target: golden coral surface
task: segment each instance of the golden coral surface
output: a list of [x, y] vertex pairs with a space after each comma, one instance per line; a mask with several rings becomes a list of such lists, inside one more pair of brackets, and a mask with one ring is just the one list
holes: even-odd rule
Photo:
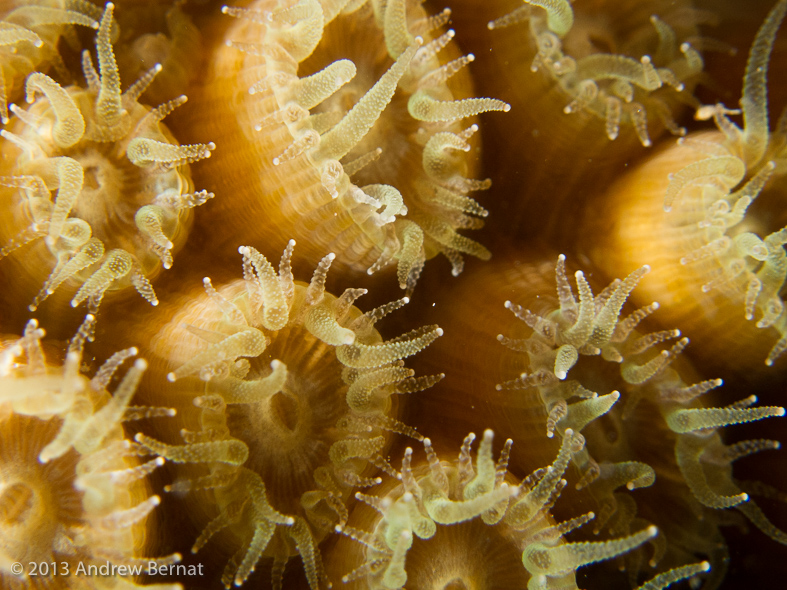
[[[787, 572], [787, 473], [783, 467], [787, 381], [787, 74], [786, 0], [445, 0], [0, 0], [0, 588], [222, 588], [472, 590], [544, 589], [781, 588]], [[143, 567], [139, 575], [26, 575], [39, 562]]]

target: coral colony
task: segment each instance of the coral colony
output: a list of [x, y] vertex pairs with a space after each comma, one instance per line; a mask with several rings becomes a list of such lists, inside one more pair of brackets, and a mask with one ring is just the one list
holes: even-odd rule
[[631, 589], [763, 587], [784, 575], [786, 480], [779, 468], [787, 349], [787, 207], [787, 114], [769, 119], [783, 97], [784, 53], [774, 50], [787, 0], [762, 0], [743, 18], [735, 1], [458, 0], [446, 9], [429, 0], [5, 0], [0, 8], [0, 587], [180, 590], [194, 588], [501, 590]]

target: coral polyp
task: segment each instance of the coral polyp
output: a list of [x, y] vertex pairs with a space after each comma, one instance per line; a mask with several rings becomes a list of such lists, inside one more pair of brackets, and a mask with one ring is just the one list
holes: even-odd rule
[[[745, 359], [748, 367], [774, 364], [787, 348], [787, 314], [784, 309], [783, 295], [787, 266], [787, 230], [777, 226], [784, 200], [784, 168], [786, 136], [782, 125], [769, 129], [767, 90], [768, 63], [778, 28], [787, 10], [786, 2], [777, 2], [753, 42], [744, 79], [740, 111], [731, 111], [721, 104], [703, 106], [698, 112], [699, 118], [713, 118], [720, 132], [703, 132], [691, 135], [677, 146], [663, 151], [618, 181], [602, 205], [609, 214], [602, 223], [589, 224], [611, 238], [603, 244], [615, 244], [613, 255], [599, 254], [593, 256], [602, 268], [627, 270], [639, 260], [651, 260], [655, 275], [644, 282], [647, 295], [668, 304], [666, 313], [694, 330], [707, 355], [720, 355], [728, 359]], [[742, 129], [728, 117], [740, 113], [744, 119]]]
[[[485, 430], [475, 462], [470, 454], [475, 435], [471, 433], [464, 440], [458, 458], [452, 462], [440, 461], [428, 438], [424, 440], [427, 463], [412, 465], [413, 450], [407, 448], [397, 477], [402, 483], [390, 490], [371, 495], [358, 493], [356, 497], [373, 507], [379, 514], [372, 532], [346, 527], [341, 532], [366, 545], [365, 563], [343, 578], [344, 583], [363, 578], [371, 589], [428, 588], [520, 588], [539, 589], [576, 588], [575, 571], [581, 567], [624, 554], [657, 535], [656, 527], [651, 526], [626, 537], [600, 542], [565, 542], [563, 536], [595, 518], [592, 512], [556, 525], [547, 513], [567, 483], [562, 477], [573, 453], [580, 451], [585, 441], [569, 429], [557, 457], [551, 466], [538, 470], [517, 485], [511, 483], [506, 472], [512, 441], [507, 441], [497, 462], [492, 457], [493, 431]], [[708, 570], [708, 563], [693, 564], [683, 572], [670, 572], [672, 582]]]
[[28, 108], [10, 107], [15, 117], [1, 133], [6, 141], [3, 146], [2, 184], [11, 195], [11, 203], [6, 206], [2, 237], [2, 257], [33, 242], [31, 263], [26, 249], [24, 262], [14, 261], [43, 285], [29, 307], [32, 311], [66, 282], [81, 284], [70, 304], [75, 307], [86, 301], [94, 314], [107, 291], [132, 286], [154, 306], [158, 302], [150, 280], [161, 267], [171, 268], [174, 250], [186, 240], [192, 208], [202, 204], [213, 195], [205, 191], [193, 192], [186, 164], [210, 156], [213, 144], [179, 145], [160, 121], [187, 100], [184, 95], [151, 110], [136, 101], [161, 68], [157, 64], [123, 93], [110, 40], [113, 5], [108, 3], [101, 19], [96, 41], [99, 66], [97, 71], [88, 52], [83, 53], [82, 65], [88, 88], [74, 87], [64, 88], [44, 73], [32, 73], [26, 80]]
[[[671, 480], [679, 473], [694, 499], [709, 509], [737, 508], [759, 528], [779, 543], [787, 543], [787, 536], [767, 519], [748, 493], [739, 488], [731, 474], [733, 462], [754, 452], [780, 448], [777, 440], [749, 440], [726, 446], [719, 435], [723, 427], [785, 415], [785, 408], [776, 406], [755, 407], [756, 395], [723, 407], [705, 407], [702, 396], [723, 384], [719, 378], [694, 383], [686, 382], [672, 365], [689, 341], [677, 329], [643, 333], [637, 326], [660, 307], [655, 303], [622, 316], [621, 312], [628, 297], [649, 267], [638, 269], [622, 280], [615, 280], [595, 297], [583, 271], [575, 272], [578, 301], [565, 272], [565, 256], [559, 256], [556, 267], [558, 307], [548, 313], [536, 313], [509, 301], [504, 306], [533, 330], [528, 338], [512, 339], [500, 334], [497, 339], [508, 347], [527, 354], [527, 369], [518, 378], [498, 385], [499, 389], [524, 390], [535, 388], [547, 412], [547, 436], [567, 432], [584, 433], [589, 445], [571, 458], [581, 474], [577, 489], [587, 488], [600, 504], [596, 529], [626, 530], [641, 518], [629, 497], [623, 498], [616, 490], [624, 485], [629, 491], [653, 485], [662, 475], [668, 482], [661, 493], [682, 495]], [[638, 413], [657, 411], [663, 421], [657, 445], [674, 447], [674, 457], [651, 453], [648, 461], [641, 460], [633, 451], [640, 445], [629, 439], [638, 435], [625, 424], [639, 422]], [[594, 356], [618, 365], [619, 380], [610, 380], [602, 370], [582, 366], [581, 359]], [[705, 553], [714, 568], [724, 569], [718, 552], [710, 544]], [[612, 383], [616, 389], [606, 394], [596, 388]], [[676, 341], [670, 348], [659, 349], [662, 342]], [[674, 542], [668, 535], [664, 545]]]
[[377, 321], [407, 302], [407, 297], [363, 314], [352, 303], [367, 291], [349, 288], [338, 298], [325, 291], [325, 278], [335, 255], [324, 256], [308, 285], [294, 280], [290, 264], [295, 242], [290, 240], [276, 274], [271, 264], [255, 248], [241, 247], [244, 279], [215, 290], [209, 278], [204, 279], [205, 295], [186, 305], [154, 339], [153, 350], [175, 368], [166, 377], [199, 408], [199, 430], [181, 432], [185, 444], [170, 445], [142, 436], [136, 440], [167, 459], [193, 468], [170, 488], [174, 491], [210, 490], [219, 513], [193, 545], [196, 552], [220, 529], [231, 526], [239, 549], [222, 576], [225, 586], [242, 585], [263, 555], [273, 555], [274, 585], [292, 554], [300, 554], [310, 586], [316, 589], [325, 583], [317, 544], [334, 528], [347, 522], [346, 502], [352, 490], [378, 482], [368, 473], [384, 462], [392, 431], [420, 439], [421, 435], [395, 418], [393, 397], [430, 387], [443, 376], [415, 377], [402, 360], [419, 352], [443, 333], [437, 326], [425, 326], [385, 342], [374, 327]]
[[[21, 340], [5, 341], [0, 349], [0, 567], [0, 580], [5, 588], [54, 587], [81, 588], [80, 568], [109, 564], [116, 567], [150, 562], [161, 566], [181, 560], [177, 553], [163, 558], [144, 557], [139, 552], [145, 541], [145, 519], [160, 502], [159, 496], [149, 494], [144, 479], [165, 462], [159, 458], [142, 462], [145, 450], [124, 438], [123, 421], [171, 414], [170, 410], [129, 405], [147, 365], [138, 358], [111, 395], [105, 389], [123, 361], [137, 354], [135, 349], [119, 351], [89, 381], [80, 371], [86, 326], [71, 341], [63, 366], [51, 366], [40, 344], [44, 334], [35, 321], [29, 322]], [[129, 579], [114, 575], [94, 579], [91, 588], [138, 587]], [[159, 590], [180, 590], [180, 584], [156, 585]]]
[[[489, 28], [495, 30], [525, 22], [529, 28], [529, 40], [536, 48], [530, 68], [532, 72], [541, 72], [553, 79], [567, 99], [563, 112], [567, 115], [574, 113], [587, 113], [603, 121], [606, 135], [612, 141], [619, 136], [621, 125], [631, 125], [643, 146], [650, 147], [652, 142], [648, 128], [656, 119], [673, 134], [682, 135], [687, 132], [675, 122], [673, 111], [680, 102], [697, 103], [689, 94], [703, 68], [703, 60], [696, 48], [686, 41], [678, 42], [693, 25], [690, 13], [678, 13], [665, 20], [656, 15], [660, 5], [649, 6], [651, 30], [649, 34], [641, 30], [625, 31], [629, 38], [612, 40], [608, 31], [598, 30], [597, 16], [591, 10], [575, 19], [574, 8], [568, 0], [547, 1], [525, 0], [520, 8], [489, 23]], [[682, 29], [683, 33], [679, 35], [670, 23]]]
[[[236, 226], [238, 239], [254, 243], [263, 236], [263, 229], [278, 237], [295, 236], [304, 246], [304, 255], [316, 255], [328, 249], [337, 253], [336, 265], [344, 272], [371, 273], [395, 263], [400, 287], [412, 290], [426, 260], [442, 252], [452, 263], [454, 275], [462, 271], [464, 253], [487, 260], [489, 250], [458, 233], [461, 229], [480, 227], [486, 212], [468, 193], [488, 188], [489, 181], [472, 179], [473, 163], [463, 155], [476, 145], [474, 116], [482, 112], [509, 109], [503, 101], [485, 98], [457, 98], [449, 83], [456, 81], [461, 93], [469, 92], [465, 68], [474, 57], [457, 55], [452, 47], [453, 31], [438, 32], [450, 16], [450, 10], [430, 18], [416, 2], [332, 2], [322, 6], [319, 1], [275, 2], [267, 0], [245, 9], [226, 7], [222, 11], [238, 19], [226, 34], [227, 46], [216, 50], [204, 106], [232, 103], [215, 122], [216, 141], [227, 145], [205, 172], [229, 166], [239, 173], [221, 181], [237, 200], [212, 207], [216, 217]], [[265, 223], [248, 225], [245, 210], [250, 207]], [[213, 239], [224, 246], [227, 237], [216, 235]], [[239, 177], [254, 180], [236, 184]]]

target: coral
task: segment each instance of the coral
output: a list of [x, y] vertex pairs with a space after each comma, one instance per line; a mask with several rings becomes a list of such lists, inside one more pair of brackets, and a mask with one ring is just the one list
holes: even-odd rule
[[[138, 358], [111, 395], [105, 389], [123, 361], [136, 355], [136, 349], [123, 350], [112, 356], [90, 381], [80, 373], [86, 326], [72, 339], [63, 367], [49, 365], [40, 342], [45, 332], [31, 319], [21, 339], [5, 342], [0, 352], [0, 560], [0, 578], [5, 588], [50, 587], [83, 588], [79, 568], [108, 564], [133, 568], [150, 562], [162, 565], [179, 562], [177, 553], [163, 558], [144, 557], [138, 553], [145, 537], [144, 524], [148, 515], [161, 502], [157, 495], [148, 496], [144, 478], [164, 463], [160, 457], [143, 463], [137, 458], [146, 454], [145, 450], [125, 439], [121, 422], [160, 415], [171, 415], [171, 410], [128, 405], [146, 368], [146, 362]], [[118, 575], [93, 578], [90, 588], [139, 587]], [[178, 590], [180, 584], [146, 586], [160, 590]], [[22, 573], [12, 568], [13, 562], [23, 563]]]
[[[460, 283], [436, 320], [448, 327], [446, 345], [439, 342], [424, 370], [440, 367], [447, 373], [439, 395], [420, 410], [429, 417], [442, 410], [444, 419], [458, 428], [484, 421], [516, 442], [510, 470], [525, 474], [544, 462], [564, 440], [561, 433], [568, 429], [585, 443], [574, 451], [565, 477], [570, 483], [550, 512], [558, 520], [575, 518], [572, 506], [594, 511], [595, 517], [587, 527], [594, 535], [575, 533], [581, 539], [610, 539], [656, 525], [659, 535], [615, 560], [633, 589], [646, 580], [704, 559], [710, 569], [702, 587], [718, 588], [725, 576], [730, 555], [725, 542], [731, 524], [742, 525], [747, 517], [769, 537], [783, 543], [785, 534], [768, 519], [779, 514], [769, 500], [785, 496], [769, 487], [744, 481], [746, 455], [780, 448], [780, 443], [755, 433], [754, 440], [729, 441], [737, 424], [785, 415], [782, 406], [755, 406], [755, 395], [727, 406], [718, 402], [721, 379], [698, 380], [681, 351], [691, 347], [676, 329], [647, 329], [662, 309], [656, 304], [637, 310], [627, 309], [626, 300], [646, 271], [642, 269], [594, 294], [595, 273], [575, 273], [576, 283], [568, 281], [565, 258], [526, 251], [508, 254], [500, 251], [496, 260]], [[459, 398], [466, 400], [464, 408], [446, 407]], [[415, 424], [428, 435], [428, 422]]]
[[169, 489], [173, 491], [210, 490], [220, 513], [204, 530], [191, 550], [197, 552], [216, 532], [228, 526], [236, 530], [240, 548], [224, 571], [224, 586], [242, 585], [264, 553], [274, 556], [274, 586], [291, 554], [297, 551], [302, 559], [311, 588], [323, 587], [324, 575], [317, 545], [335, 526], [342, 526], [348, 517], [345, 502], [353, 490], [380, 481], [367, 475], [370, 467], [383, 463], [391, 432], [399, 432], [421, 440], [421, 435], [392, 416], [392, 396], [411, 393], [430, 387], [443, 376], [415, 377], [413, 370], [404, 367], [403, 359], [419, 352], [443, 333], [437, 326], [425, 326], [385, 342], [374, 327], [377, 321], [409, 301], [405, 298], [363, 313], [352, 304], [366, 289], [348, 289], [338, 298], [325, 291], [325, 283], [334, 255], [324, 256], [308, 285], [294, 280], [290, 264], [295, 242], [289, 241], [276, 274], [271, 264], [255, 248], [241, 247], [244, 279], [215, 290], [209, 278], [204, 280], [205, 296], [187, 304], [154, 339], [153, 350], [177, 368], [167, 374], [169, 382], [186, 383], [184, 393], [195, 395], [193, 402], [200, 410], [200, 431], [181, 431], [186, 444], [168, 445], [140, 434], [136, 441], [171, 461], [207, 468], [182, 477]]
[[[487, 24], [491, 30], [528, 22], [529, 39], [536, 49], [530, 68], [533, 72], [542, 71], [552, 78], [569, 100], [563, 109], [564, 114], [586, 112], [604, 121], [606, 137], [614, 141], [619, 135], [621, 124], [631, 125], [643, 146], [650, 147], [652, 143], [648, 130], [648, 122], [655, 114], [669, 131], [678, 136], [687, 132], [675, 122], [672, 112], [677, 101], [670, 93], [689, 93], [686, 84], [693, 85], [703, 68], [703, 60], [698, 51], [687, 41], [679, 42], [679, 36], [670, 24], [655, 14], [649, 16], [653, 29], [647, 37], [638, 31], [626, 31], [630, 38], [619, 42], [606, 53], [594, 34], [592, 17], [586, 17], [584, 23], [576, 22], [572, 4], [567, 0], [526, 0], [520, 8]], [[691, 19], [682, 14], [681, 19], [675, 18], [676, 25], [684, 29]], [[697, 102], [689, 96], [680, 98], [682, 102]], [[649, 45], [649, 53], [636, 54]]]
[[61, 36], [69, 36], [71, 25], [80, 25], [97, 29], [101, 10], [85, 0], [70, 0], [66, 2], [55, 0], [35, 0], [19, 4], [4, 15], [0, 27], [2, 34], [0, 45], [0, 120], [5, 124], [9, 123], [8, 105], [11, 100], [15, 100], [20, 91], [20, 83], [32, 72], [46, 69], [51, 65], [61, 72], [65, 72], [66, 68], [58, 52], [57, 45]]
[[[450, 16], [450, 10], [429, 18], [416, 2], [332, 2], [322, 5], [316, 0], [291, 3], [266, 0], [246, 9], [227, 7], [221, 11], [238, 19], [226, 34], [227, 46], [218, 48], [213, 57], [211, 78], [205, 89], [203, 108], [232, 103], [214, 123], [217, 142], [226, 146], [203, 172], [216, 176], [214, 171], [229, 165], [240, 174], [222, 180], [223, 188], [236, 194], [234, 202], [212, 207], [215, 218], [236, 226], [237, 239], [255, 244], [266, 233], [285, 239], [292, 235], [304, 245], [303, 255], [316, 256], [327, 250], [337, 252], [336, 264], [342, 272], [373, 273], [395, 262], [400, 286], [412, 291], [426, 260], [442, 252], [451, 262], [454, 275], [462, 271], [464, 253], [488, 260], [489, 250], [457, 232], [481, 227], [486, 212], [468, 193], [489, 188], [489, 181], [469, 178], [474, 166], [463, 154], [472, 150], [478, 128], [471, 119], [480, 112], [508, 110], [506, 103], [488, 98], [456, 98], [449, 81], [466, 94], [468, 84], [464, 69], [474, 56], [457, 56], [452, 47], [453, 31], [438, 32]], [[247, 208], [266, 222], [247, 224]], [[225, 246], [226, 236], [214, 235], [212, 241]]]
[[115, 45], [116, 56], [122, 79], [138, 79], [149, 64], [160, 64], [162, 68], [160, 73], [155, 77], [144, 93], [144, 100], [150, 104], [160, 104], [183, 92], [197, 78], [202, 66], [200, 47], [205, 41], [189, 15], [185, 11], [186, 0], [174, 2], [163, 2], [159, 0], [121, 0], [115, 2], [121, 35]]
[[[602, 243], [621, 248], [610, 256], [599, 253], [594, 257], [602, 268], [626, 270], [646, 257], [656, 273], [645, 285], [644, 297], [658, 297], [666, 306], [672, 320], [684, 323], [700, 338], [706, 354], [721, 354], [728, 358], [748, 358], [772, 366], [787, 347], [787, 315], [782, 298], [787, 267], [785, 248], [787, 230], [773, 228], [774, 219], [783, 208], [785, 147], [787, 139], [781, 122], [772, 132], [769, 128], [766, 90], [769, 59], [776, 33], [787, 9], [785, 2], [778, 2], [765, 20], [752, 46], [743, 83], [741, 111], [730, 111], [720, 104], [699, 108], [698, 118], [713, 118], [721, 133], [703, 132], [689, 136], [677, 146], [659, 154], [619, 181], [603, 206], [608, 214], [604, 223], [592, 223], [594, 232], [603, 224], [611, 239]], [[738, 127], [727, 115], [742, 113], [743, 128]]]
[[[624, 0], [450, 0], [280, 0], [101, 0], [2, 1], [0, 60], [7, 111], [0, 136], [0, 331], [15, 334], [0, 350], [0, 586], [15, 588], [243, 587], [248, 588], [548, 588], [621, 589], [770, 587], [785, 575], [783, 552], [787, 479], [779, 463], [783, 415], [784, 355], [778, 356], [782, 327], [784, 118], [768, 122], [784, 101], [784, 48], [776, 32], [785, 0]], [[19, 558], [45, 563], [147, 565], [149, 553], [160, 572], [146, 576], [15, 577], [8, 568]], [[292, 236], [278, 269], [271, 263]]]
[[161, 68], [157, 64], [123, 93], [110, 40], [113, 5], [108, 3], [101, 19], [96, 41], [99, 65], [97, 72], [88, 51], [83, 54], [83, 69], [88, 86], [63, 88], [47, 75], [35, 72], [26, 79], [28, 109], [10, 107], [16, 118], [0, 133], [5, 139], [2, 185], [14, 189], [11, 205], [5, 207], [1, 257], [42, 238], [44, 242], [34, 245], [35, 264], [25, 257], [24, 269], [44, 284], [30, 306], [31, 312], [68, 280], [82, 284], [70, 304], [75, 307], [87, 300], [90, 313], [95, 313], [106, 292], [132, 286], [154, 306], [158, 301], [149, 279], [160, 269], [172, 267], [174, 249], [185, 241], [190, 221], [190, 210], [214, 196], [206, 191], [193, 192], [186, 164], [209, 156], [214, 144], [178, 145], [160, 120], [186, 101], [185, 95], [150, 110], [136, 101]]
[[[475, 436], [472, 432], [464, 439], [458, 459], [450, 463], [440, 461], [428, 438], [424, 440], [428, 465], [412, 466], [412, 449], [406, 449], [398, 478], [402, 482], [391, 491], [373, 496], [357, 493], [357, 497], [374, 508], [380, 515], [371, 533], [346, 526], [341, 532], [366, 545], [366, 561], [342, 580], [346, 583], [365, 576], [370, 589], [396, 589], [408, 584], [418, 588], [516, 587], [527, 587], [531, 589], [576, 588], [575, 571], [582, 566], [612, 558], [635, 548], [658, 533], [653, 525], [629, 536], [611, 541], [568, 543], [562, 537], [595, 517], [592, 512], [557, 525], [550, 521], [547, 511], [557, 499], [566, 483], [562, 476], [573, 453], [580, 451], [585, 441], [568, 428], [559, 454], [551, 466], [538, 470], [514, 487], [505, 480], [512, 440], [507, 440], [497, 463], [492, 458], [493, 431], [485, 430], [474, 465], [470, 452]], [[708, 569], [707, 562], [670, 573], [675, 581]], [[416, 536], [423, 541], [416, 546]], [[479, 551], [470, 551], [475, 544]]]
[[[505, 307], [533, 330], [529, 338], [511, 339], [501, 334], [497, 339], [508, 347], [528, 355], [527, 371], [497, 388], [517, 390], [536, 388], [547, 412], [546, 428], [548, 437], [567, 432], [583, 432], [586, 427], [604, 428], [598, 419], [610, 412], [617, 415], [609, 421], [616, 435], [606, 438], [598, 433], [591, 436], [588, 447], [571, 458], [582, 474], [576, 488], [588, 487], [600, 504], [596, 532], [609, 523], [611, 530], [627, 530], [635, 520], [629, 501], [619, 505], [616, 489], [624, 485], [628, 490], [651, 486], [660, 474], [678, 471], [696, 501], [711, 509], [736, 507], [759, 528], [778, 542], [787, 543], [787, 535], [770, 523], [747, 493], [739, 488], [732, 476], [732, 463], [742, 457], [762, 450], [779, 448], [779, 442], [768, 440], [750, 440], [726, 446], [720, 438], [721, 427], [785, 415], [785, 409], [777, 406], [752, 407], [757, 400], [756, 395], [724, 407], [705, 407], [700, 397], [722, 384], [720, 378], [688, 384], [671, 365], [689, 342], [684, 336], [667, 349], [658, 350], [659, 344], [680, 338], [680, 330], [671, 330], [643, 333], [637, 329], [641, 322], [660, 307], [657, 303], [635, 310], [625, 317], [620, 314], [627, 298], [649, 267], [638, 269], [622, 280], [615, 280], [595, 297], [582, 270], [575, 273], [578, 301], [565, 272], [565, 257], [560, 255], [556, 267], [556, 282], [559, 307], [546, 313], [535, 313], [507, 300]], [[638, 436], [636, 430], [628, 431], [624, 423], [635, 418], [638, 411], [658, 410], [666, 426], [658, 436], [658, 445], [673, 445], [675, 458], [667, 458], [667, 464], [645, 462], [629, 451], [629, 437]], [[620, 378], [611, 393], [603, 395], [591, 385], [605, 383], [597, 374], [579, 370], [579, 380], [568, 378], [582, 356], [600, 356], [605, 361], [619, 364]], [[706, 549], [713, 568], [724, 567], [712, 550]]]

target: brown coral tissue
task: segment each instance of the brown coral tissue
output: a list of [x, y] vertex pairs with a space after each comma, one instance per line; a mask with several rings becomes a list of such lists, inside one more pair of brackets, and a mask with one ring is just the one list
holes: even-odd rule
[[787, 14], [785, 0], [0, 0], [0, 588], [12, 589], [535, 590], [779, 590], [787, 579], [787, 419]]

